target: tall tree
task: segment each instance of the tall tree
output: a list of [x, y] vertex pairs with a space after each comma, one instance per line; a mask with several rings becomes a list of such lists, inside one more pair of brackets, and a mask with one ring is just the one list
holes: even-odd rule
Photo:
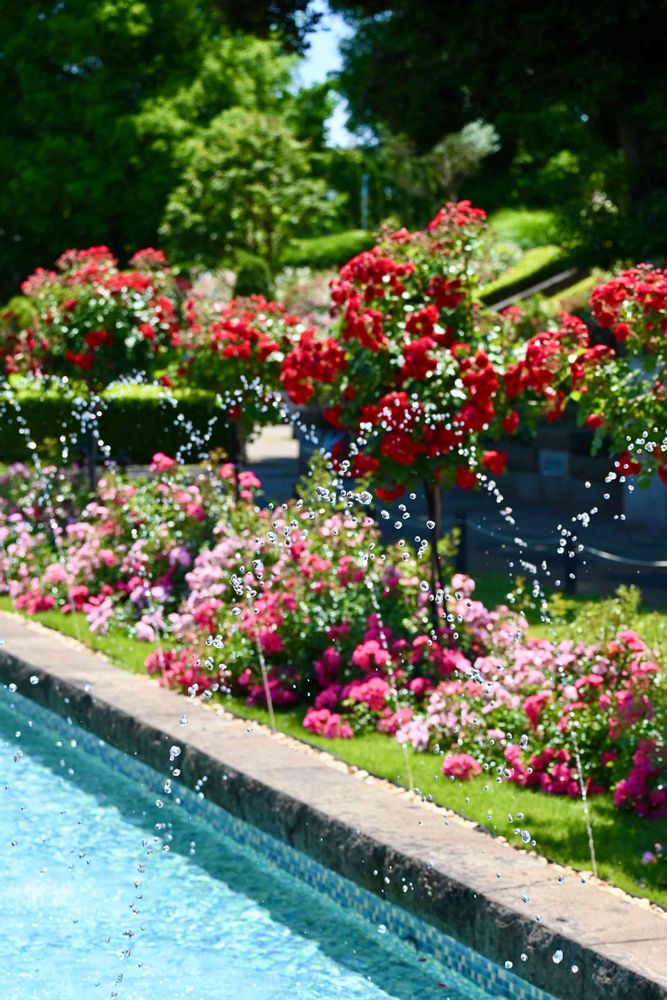
[[307, 235], [332, 213], [334, 206], [327, 201], [324, 181], [311, 175], [312, 155], [306, 142], [300, 141], [284, 119], [234, 107], [214, 118], [208, 127], [183, 144], [179, 152], [182, 174], [168, 201], [161, 232], [168, 246], [183, 257], [215, 264], [240, 250], [249, 251], [274, 265], [287, 240], [298, 235]]
[[20, 0], [0, 0], [0, 91], [3, 95], [3, 128], [0, 137], [0, 272], [6, 295], [33, 266], [50, 261], [68, 246], [107, 243], [119, 255], [155, 240], [167, 197], [177, 178], [174, 147], [225, 109], [238, 105], [273, 112], [287, 96], [290, 63], [273, 42], [232, 34], [221, 12], [208, 0]]
[[667, 67], [664, 58], [667, 42], [667, 0], [601, 0], [588, 6], [576, 0], [549, 0], [529, 6], [519, 0], [440, 0], [429, 4], [400, 0], [332, 0], [331, 6], [356, 23], [355, 35], [344, 43], [345, 65], [341, 81], [357, 125], [373, 126], [379, 121], [395, 132], [407, 133], [423, 150], [433, 145], [443, 133], [457, 129], [473, 118], [483, 118], [499, 126], [507, 111], [530, 114], [558, 105], [568, 107], [573, 123], [584, 121], [598, 142], [623, 152], [622, 192], [638, 226], [658, 228], [657, 212], [667, 215]]

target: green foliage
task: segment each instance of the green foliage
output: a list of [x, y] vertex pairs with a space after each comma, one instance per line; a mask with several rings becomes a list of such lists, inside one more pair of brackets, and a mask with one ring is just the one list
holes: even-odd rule
[[326, 145], [327, 135], [326, 123], [336, 107], [336, 98], [330, 82], [325, 81], [301, 89], [293, 95], [292, 104], [291, 119], [299, 139], [308, 141], [313, 150], [322, 151]]
[[265, 260], [255, 255], [246, 253], [239, 256], [234, 289], [234, 297], [240, 297], [249, 296], [254, 294], [261, 295], [268, 299], [272, 299], [274, 292], [271, 271]]
[[0, 309], [0, 339], [7, 330], [7, 329], [18, 330], [26, 328], [31, 325], [35, 315], [35, 307], [29, 298], [23, 295], [16, 295], [9, 300], [3, 309]]
[[[472, 118], [482, 118], [497, 127], [504, 152], [483, 179], [496, 194], [491, 204], [477, 184], [464, 194], [492, 208], [511, 203], [572, 207], [571, 220], [585, 214], [573, 232], [577, 242], [592, 238], [589, 258], [601, 248], [607, 255], [643, 257], [663, 252], [667, 209], [667, 80], [664, 57], [667, 0], [607, 4], [594, 12], [581, 5], [550, 0], [528, 10], [519, 0], [499, 4], [484, 0], [448, 3], [445, 17], [434, 17], [432, 7], [403, 0], [332, 0], [332, 7], [346, 16], [355, 29], [343, 46], [345, 60], [339, 83], [352, 111], [353, 124], [376, 131], [407, 132], [420, 151], [432, 147], [446, 129], [459, 128]], [[614, 232], [590, 230], [587, 208], [599, 195], [618, 207], [620, 226]]]
[[[298, 48], [309, 17], [303, 18], [302, 0], [284, 0], [268, 5], [231, 3], [226, 0], [72, 0], [55, 5], [44, 0], [29, 0], [4, 6], [0, 27], [0, 89], [12, 99], [5, 102], [0, 149], [0, 216], [4, 235], [0, 245], [0, 271], [6, 295], [36, 266], [52, 260], [67, 247], [106, 243], [121, 257], [138, 248], [155, 243], [167, 200], [182, 171], [182, 146], [226, 109], [240, 107], [273, 114], [282, 108], [295, 123], [304, 112], [304, 134], [312, 130], [317, 116], [314, 101], [290, 93], [292, 59], [284, 55], [276, 41], [267, 40], [273, 24], [289, 47]], [[264, 39], [234, 33], [246, 26]]]
[[500, 149], [499, 136], [493, 126], [481, 120], [468, 122], [459, 132], [447, 134], [426, 152], [420, 155], [411, 139], [403, 134], [383, 136], [382, 158], [393, 186], [397, 189], [393, 206], [408, 225], [419, 225], [425, 216], [432, 217], [445, 201], [456, 200], [461, 183], [467, 178], [477, 173], [483, 160]]
[[312, 153], [283, 118], [237, 107], [218, 114], [208, 126], [184, 142], [179, 150], [181, 169], [179, 182], [169, 197], [160, 233], [175, 254], [215, 264], [241, 248], [275, 263], [288, 240], [301, 233], [316, 230], [334, 211], [327, 199], [324, 182], [312, 176]]
[[354, 256], [372, 247], [375, 241], [373, 235], [365, 230], [353, 229], [327, 235], [292, 240], [282, 253], [281, 262], [284, 266], [297, 267], [306, 266], [316, 270], [340, 267]]
[[[167, 391], [152, 386], [114, 385], [102, 394], [103, 406], [99, 420], [100, 437], [109, 448], [112, 457], [147, 464], [155, 452], [162, 451], [172, 454], [183, 448], [184, 460], [198, 461], [201, 452], [206, 453], [214, 448], [224, 448], [228, 453], [232, 445], [227, 423], [213, 393], [191, 389], [175, 390], [173, 394], [178, 406], [171, 405]], [[29, 431], [28, 438], [20, 432], [21, 423], [15, 407], [0, 396], [0, 453], [5, 461], [24, 461], [33, 456], [27, 442], [32, 439], [37, 446], [37, 452], [43, 459], [56, 460], [61, 454], [60, 436], [65, 435], [72, 457], [83, 448], [83, 434], [72, 398], [55, 391], [39, 391], [35, 389], [22, 389], [15, 392], [20, 414]], [[211, 436], [205, 441], [206, 430], [215, 416]], [[196, 444], [199, 435], [202, 445]]]
[[597, 271], [578, 281], [552, 296], [547, 297], [544, 301], [544, 306], [551, 314], [556, 315], [562, 311], [579, 315], [588, 312], [590, 295], [596, 285], [600, 284], [603, 279], [603, 272]]

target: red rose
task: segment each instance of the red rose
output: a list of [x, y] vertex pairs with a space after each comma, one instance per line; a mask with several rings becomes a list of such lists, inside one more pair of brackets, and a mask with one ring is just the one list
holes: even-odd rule
[[140, 323], [138, 329], [145, 340], [151, 340], [155, 338], [155, 332], [152, 326], [148, 323]]
[[95, 355], [91, 352], [87, 352], [75, 353], [68, 349], [65, 353], [64, 357], [74, 365], [83, 370], [89, 370], [92, 366], [95, 360]]
[[360, 478], [374, 473], [378, 471], [380, 466], [379, 460], [373, 456], [367, 456], [361, 453], [353, 458], [350, 470], [350, 476], [353, 478]]
[[409, 434], [401, 431], [394, 431], [384, 435], [381, 446], [381, 454], [390, 459], [404, 465], [411, 465], [414, 461], [417, 450], [417, 446]]
[[339, 405], [323, 409], [323, 415], [326, 421], [337, 429], [342, 431], [346, 429], [341, 422], [342, 407]]
[[111, 339], [109, 332], [105, 329], [89, 331], [84, 338], [86, 344], [91, 350], [100, 347], [106, 346], [110, 343]]
[[603, 415], [598, 413], [594, 413], [589, 415], [586, 419], [586, 423], [589, 428], [594, 431], [600, 428], [604, 423], [604, 419]]
[[466, 466], [459, 466], [456, 471], [456, 484], [460, 489], [465, 490], [473, 489], [477, 482], [477, 474], [471, 470]]
[[519, 423], [519, 411], [513, 410], [504, 417], [502, 421], [502, 425], [505, 432], [511, 434], [515, 432]]
[[404, 492], [404, 487], [399, 484], [394, 487], [389, 489], [384, 489], [381, 487], [376, 487], [376, 496], [384, 502], [390, 502], [399, 498]]
[[632, 475], [639, 474], [642, 470], [642, 464], [633, 459], [629, 451], [626, 450], [619, 455], [615, 463], [616, 468], [621, 475]]
[[613, 332], [615, 337], [618, 341], [622, 341], [626, 340], [629, 336], [631, 332], [629, 325], [626, 323], [617, 323], [613, 328]]
[[507, 460], [507, 455], [504, 451], [490, 450], [485, 452], [482, 458], [482, 465], [490, 471], [494, 475], [501, 476], [505, 469]]

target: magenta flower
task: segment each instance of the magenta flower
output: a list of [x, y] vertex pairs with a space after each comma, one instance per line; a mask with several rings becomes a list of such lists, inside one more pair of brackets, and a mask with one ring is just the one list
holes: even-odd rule
[[481, 768], [479, 764], [473, 757], [466, 753], [460, 753], [449, 755], [445, 758], [442, 764], [442, 774], [446, 777], [451, 777], [461, 780], [469, 780], [481, 773]]

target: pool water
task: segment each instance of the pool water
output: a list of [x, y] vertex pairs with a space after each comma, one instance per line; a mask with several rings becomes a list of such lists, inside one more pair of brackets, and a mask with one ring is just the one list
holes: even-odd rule
[[[449, 998], [453, 1000], [480, 1000], [514, 993], [490, 991], [407, 943], [387, 929], [292, 877], [252, 845], [254, 829], [232, 819], [235, 836], [225, 834], [185, 806], [197, 796], [173, 783], [164, 790], [165, 777], [139, 764], [66, 721], [0, 687], [0, 757], [4, 766], [0, 795], [0, 899], [2, 903], [2, 932], [0, 936], [0, 997], [4, 1000], [116, 998], [120, 1000], [175, 1000], [323, 998]], [[127, 764], [139, 771], [131, 778]]]

